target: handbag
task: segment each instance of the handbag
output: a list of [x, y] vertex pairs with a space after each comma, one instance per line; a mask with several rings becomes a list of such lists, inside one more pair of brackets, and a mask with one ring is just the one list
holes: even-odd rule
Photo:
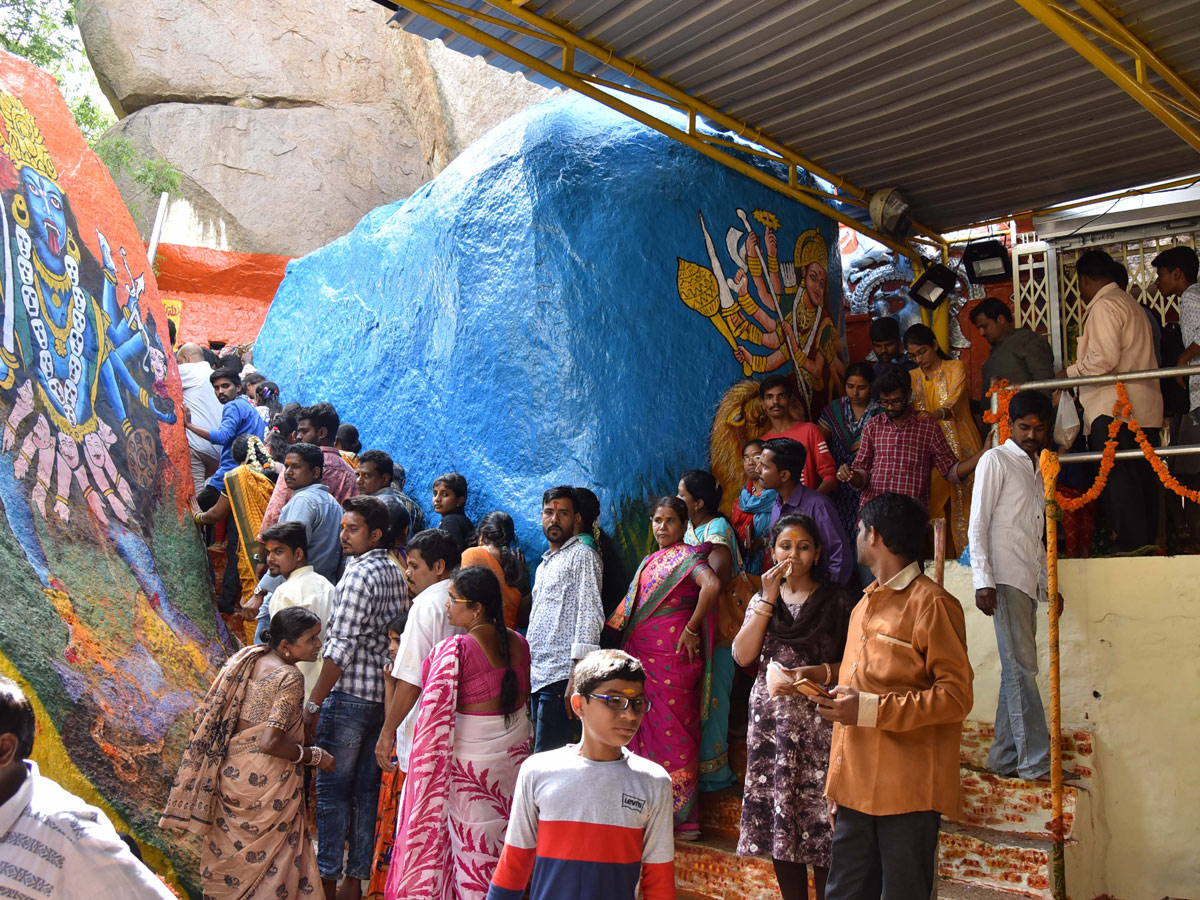
[[720, 646], [730, 646], [743, 624], [750, 599], [761, 590], [761, 576], [746, 573], [742, 573], [728, 582], [718, 601], [718, 618], [716, 642]]

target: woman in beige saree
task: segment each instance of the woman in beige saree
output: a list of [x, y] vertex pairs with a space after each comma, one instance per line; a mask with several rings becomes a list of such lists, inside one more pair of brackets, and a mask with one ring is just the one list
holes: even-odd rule
[[200, 872], [205, 900], [292, 900], [318, 896], [320, 877], [305, 818], [303, 766], [310, 765], [329, 772], [334, 758], [319, 748], [303, 746], [304, 681], [294, 662], [316, 660], [320, 647], [320, 621], [308, 610], [297, 607], [284, 610], [273, 618], [264, 637], [267, 643], [242, 649], [224, 665], [196, 714], [195, 724], [159, 825], [164, 828], [191, 831], [203, 836]]

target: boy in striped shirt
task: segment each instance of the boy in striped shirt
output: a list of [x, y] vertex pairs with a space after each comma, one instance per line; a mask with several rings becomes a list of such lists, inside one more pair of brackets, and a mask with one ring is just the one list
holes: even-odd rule
[[583, 725], [582, 742], [531, 756], [520, 768], [504, 847], [486, 900], [521, 900], [528, 885], [531, 900], [558, 900], [567, 896], [581, 900], [634, 900], [640, 880], [642, 900], [673, 900], [675, 893], [671, 779], [662, 767], [626, 750], [650, 704], [644, 692], [645, 672], [639, 661], [620, 650], [592, 651], [576, 664], [571, 704]]

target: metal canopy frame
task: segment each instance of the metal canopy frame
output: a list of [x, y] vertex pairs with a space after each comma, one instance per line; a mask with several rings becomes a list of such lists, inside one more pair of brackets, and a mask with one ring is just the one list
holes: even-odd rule
[[[1200, 94], [1180, 76], [1098, 0], [1074, 0], [1091, 18], [1076, 13], [1055, 0], [1013, 0], [1163, 123], [1195, 150], [1200, 151]], [[1132, 73], [1099, 45], [1088, 36], [1093, 35], [1133, 61]], [[1158, 75], [1173, 93], [1161, 90], [1150, 83], [1148, 70]]]
[[[920, 270], [926, 262], [914, 245], [923, 244], [945, 253], [946, 241], [940, 233], [914, 220], [913, 228], [920, 236], [901, 243], [829, 204], [833, 202], [868, 208], [870, 193], [750, 126], [697, 99], [608, 48], [588, 40], [557, 23], [523, 7], [528, 0], [485, 0], [514, 21], [445, 0], [374, 0], [393, 11], [407, 10], [508, 58], [527, 69], [613, 109], [802, 204], [809, 207], [911, 259]], [[556, 65], [521, 50], [479, 26], [487, 25], [556, 46], [561, 50]], [[687, 115], [685, 131], [626, 101], [623, 97], [652, 100]], [[623, 78], [624, 82], [576, 70], [575, 54], [586, 55]], [[697, 124], [701, 117], [749, 142], [749, 146], [702, 131]], [[753, 155], [785, 167], [786, 176], [759, 168], [738, 157], [738, 153]], [[830, 193], [800, 183], [800, 169], [834, 185], [838, 193]]]

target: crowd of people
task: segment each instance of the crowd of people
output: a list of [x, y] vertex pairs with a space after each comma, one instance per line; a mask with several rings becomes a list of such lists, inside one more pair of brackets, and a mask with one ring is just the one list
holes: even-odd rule
[[[1012, 439], [986, 451], [971, 410], [966, 369], [939, 349], [932, 330], [883, 318], [871, 323], [873, 358], [845, 368], [845, 393], [810, 422], [791, 379], [773, 374], [757, 383], [769, 429], [743, 446], [744, 481], [726, 518], [723, 487], [708, 470], [681, 472], [675, 492], [649, 506], [654, 548], [631, 574], [600, 524], [600, 501], [586, 486], [549, 486], [536, 513], [547, 545], [531, 580], [510, 512], [492, 511], [475, 524], [464, 514], [469, 485], [460, 473], [446, 473], [428, 486], [435, 526], [405, 489], [405, 470], [383, 449], [367, 448], [329, 403], [281, 405], [277, 385], [186, 344], [178, 350], [197, 497], [196, 521], [226, 553], [219, 608], [245, 622], [244, 647], [225, 664], [199, 710], [161, 825], [204, 835], [200, 872], [206, 898], [305, 896], [411, 898], [593, 898], [673, 898], [673, 843], [699, 837], [701, 795], [738, 782], [729, 759], [730, 734], [744, 728], [747, 757], [738, 853], [771, 857], [784, 900], [807, 897], [810, 867], [818, 898], [930, 897], [941, 816], [959, 811], [959, 729], [973, 702], [963, 608], [924, 573], [930, 517], [946, 518], [948, 550], [969, 550], [979, 610], [993, 617], [1003, 673], [989, 768], [1001, 775], [1044, 780], [1049, 773], [1049, 739], [1036, 685], [1036, 604], [1047, 600], [1039, 452], [1050, 444], [1057, 411], [1049, 393], [1021, 390], [1008, 405]], [[1075, 267], [1089, 310], [1072, 376], [1152, 368], [1149, 321], [1117, 284], [1112, 258], [1091, 251]], [[972, 319], [993, 350], [984, 374], [1016, 383], [1054, 375], [1044, 338], [1014, 327], [1008, 307], [998, 300], [976, 306]], [[32, 715], [13, 687], [0, 689], [0, 828], [29, 766], [25, 719]], [[1142, 540], [1148, 500], [1137, 464], [1119, 463], [1109, 481], [1127, 481], [1110, 521], [1122, 540]], [[1188, 354], [1200, 354], [1195, 253], [1159, 256], [1160, 280], [1191, 293]], [[1114, 396], [1109, 387], [1080, 391], [1086, 432], [1105, 434]], [[1139, 422], [1155, 425], [1157, 383], [1128, 388]], [[315, 853], [305, 812], [310, 781], [315, 797]]]

